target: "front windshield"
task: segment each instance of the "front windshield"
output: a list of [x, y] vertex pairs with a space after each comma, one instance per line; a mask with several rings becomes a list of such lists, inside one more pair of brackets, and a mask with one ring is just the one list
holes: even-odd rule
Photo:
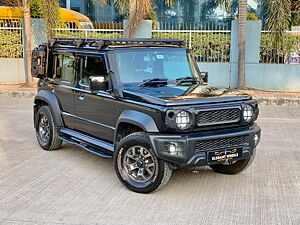
[[198, 73], [192, 60], [189, 54], [186, 49], [164, 49], [151, 48], [147, 49], [138, 49], [122, 51], [116, 51], [116, 59], [121, 83], [139, 83], [145, 80], [158, 78], [163, 79], [167, 79], [170, 81], [174, 81], [179, 78], [194, 77], [198, 79], [199, 77]]

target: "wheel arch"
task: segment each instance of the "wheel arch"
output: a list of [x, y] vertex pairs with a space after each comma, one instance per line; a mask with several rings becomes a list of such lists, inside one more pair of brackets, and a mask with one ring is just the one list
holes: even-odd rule
[[125, 136], [131, 133], [135, 133], [130, 131], [133, 131], [140, 132], [138, 131], [151, 132], [155, 132], [153, 133], [159, 132], [158, 128], [153, 118], [150, 116], [144, 113], [133, 110], [124, 110], [119, 117], [117, 123], [114, 138], [114, 142], [116, 146], [120, 140], [124, 137], [124, 130], [130, 130], [126, 132], [125, 131]]
[[51, 111], [52, 111], [54, 120], [55, 120], [55, 125], [58, 127], [63, 127], [64, 125], [63, 120], [61, 114], [61, 109], [57, 98], [52, 92], [44, 90], [40, 90], [35, 97], [34, 102], [34, 122], [35, 120], [36, 114], [38, 110], [40, 107], [45, 105], [49, 106]]

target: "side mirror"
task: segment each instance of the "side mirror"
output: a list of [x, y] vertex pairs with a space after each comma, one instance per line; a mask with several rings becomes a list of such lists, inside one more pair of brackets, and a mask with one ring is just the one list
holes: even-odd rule
[[208, 72], [200, 72], [201, 77], [204, 83], [208, 83]]
[[103, 76], [91, 76], [89, 77], [89, 81], [91, 93], [95, 94], [100, 91], [105, 91], [109, 89], [108, 81], [106, 80], [105, 76], [101, 75]]

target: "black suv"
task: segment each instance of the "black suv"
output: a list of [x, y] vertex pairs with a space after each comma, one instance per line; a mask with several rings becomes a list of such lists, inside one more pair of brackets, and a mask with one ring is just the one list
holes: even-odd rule
[[248, 167], [254, 159], [256, 147], [260, 139], [260, 129], [255, 122], [259, 113], [257, 102], [248, 95], [237, 91], [214, 87], [206, 84], [207, 75], [202, 76], [188, 49], [183, 41], [175, 39], [77, 39], [55, 38], [33, 50], [32, 73], [38, 79], [38, 92], [34, 101], [34, 123], [38, 142], [45, 151], [59, 149], [63, 141], [79, 146], [88, 151], [106, 158], [112, 158], [117, 176], [126, 187], [135, 192], [148, 193], [163, 187], [170, 178], [173, 169], [204, 166], [209, 166], [217, 172], [227, 174], [236, 174]]

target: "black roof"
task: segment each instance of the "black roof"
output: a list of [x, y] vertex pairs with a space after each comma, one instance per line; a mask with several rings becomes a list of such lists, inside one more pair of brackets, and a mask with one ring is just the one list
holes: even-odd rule
[[52, 38], [49, 42], [50, 47], [64, 47], [79, 48], [83, 48], [87, 47], [92, 48], [99, 50], [111, 47], [157, 47], [161, 46], [166, 47], [185, 47], [185, 43], [183, 40], [175, 39], [163, 39], [141, 38], [134, 38], [104, 39], [99, 39], [79, 38]]

